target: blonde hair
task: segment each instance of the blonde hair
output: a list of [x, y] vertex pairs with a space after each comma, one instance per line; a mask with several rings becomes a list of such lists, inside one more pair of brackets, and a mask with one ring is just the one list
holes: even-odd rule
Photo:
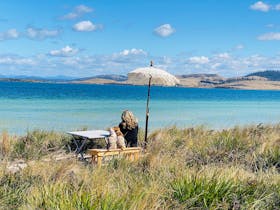
[[133, 129], [138, 126], [138, 121], [136, 117], [135, 117], [131, 111], [127, 110], [123, 111], [123, 112], [121, 116], [122, 122], [123, 127], [130, 130]]

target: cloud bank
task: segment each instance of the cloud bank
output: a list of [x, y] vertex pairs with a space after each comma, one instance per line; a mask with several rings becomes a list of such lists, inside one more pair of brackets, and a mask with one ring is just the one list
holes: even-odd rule
[[61, 75], [77, 77], [84, 77], [102, 74], [120, 74], [124, 75], [136, 68], [141, 67], [149, 66], [150, 60], [153, 60], [156, 67], [164, 69], [173, 74], [178, 75], [183, 74], [210, 73], [219, 74], [223, 76], [242, 76], [251, 72], [269, 69], [280, 69], [280, 55], [268, 57], [257, 54], [243, 57], [232, 54], [228, 52], [223, 52], [210, 55], [199, 55], [187, 56], [183, 55], [173, 56], [155, 56], [151, 55], [145, 50], [136, 48], [126, 49], [107, 55], [86, 55], [78, 54], [79, 50], [67, 45], [60, 49], [54, 49], [47, 53], [28, 57], [13, 55], [0, 55], [0, 74], [4, 75], [8, 70], [9, 74], [20, 75], [50, 76]]
[[267, 33], [259, 36], [258, 39], [259, 40], [263, 41], [267, 41], [280, 40], [280, 33], [279, 33], [269, 32], [271, 33]]

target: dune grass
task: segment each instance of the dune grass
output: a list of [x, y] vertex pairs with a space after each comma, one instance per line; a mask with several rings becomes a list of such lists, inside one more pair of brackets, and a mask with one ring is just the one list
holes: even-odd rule
[[[149, 135], [149, 143], [146, 151], [137, 162], [131, 163], [124, 159], [113, 159], [100, 169], [72, 158], [59, 161], [44, 161], [44, 157], [53, 155], [58, 151], [68, 152], [71, 138], [63, 134], [50, 131], [33, 131], [22, 137], [9, 136], [5, 131], [0, 138], [1, 163], [0, 168], [0, 209], [280, 209], [280, 125], [257, 125], [259, 126], [241, 127], [218, 131], [206, 129], [202, 127], [181, 129], [173, 127], [156, 130]], [[28, 163], [28, 167], [16, 173], [10, 173], [7, 169], [7, 164], [16, 159], [23, 159]], [[139, 133], [140, 145], [143, 141], [143, 130]]]

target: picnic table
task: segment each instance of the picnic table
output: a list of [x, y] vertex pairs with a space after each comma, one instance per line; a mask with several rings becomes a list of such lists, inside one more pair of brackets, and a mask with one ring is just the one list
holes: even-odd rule
[[90, 130], [86, 131], [76, 131], [66, 132], [69, 134], [73, 136], [73, 140], [76, 147], [75, 152], [77, 155], [77, 157], [80, 153], [82, 159], [84, 160], [85, 159], [83, 155], [84, 150], [83, 150], [85, 145], [87, 141], [90, 141], [98, 139], [102, 139], [107, 140], [107, 136], [108, 138], [110, 136], [110, 132], [105, 130]]

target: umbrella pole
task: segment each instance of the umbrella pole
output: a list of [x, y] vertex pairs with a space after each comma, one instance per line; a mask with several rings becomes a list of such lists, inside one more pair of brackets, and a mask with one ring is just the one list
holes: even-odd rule
[[147, 141], [148, 128], [149, 112], [149, 107], [150, 93], [151, 81], [152, 77], [151, 75], [149, 79], [148, 90], [148, 94], [146, 108], [146, 118], [145, 129], [145, 133], [144, 146], [145, 150], [147, 146], [148, 141], [147, 143], [148, 139]]

